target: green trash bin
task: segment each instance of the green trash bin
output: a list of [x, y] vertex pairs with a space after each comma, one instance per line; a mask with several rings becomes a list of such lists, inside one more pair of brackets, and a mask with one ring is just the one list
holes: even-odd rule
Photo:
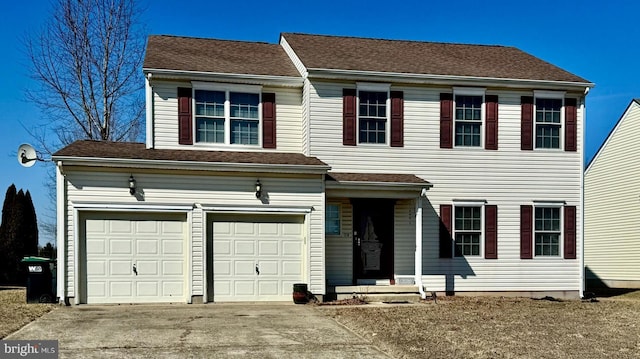
[[27, 272], [26, 299], [27, 303], [53, 303], [56, 299], [56, 272], [55, 268], [56, 264], [56, 260], [47, 258], [31, 256], [29, 257], [24, 257], [21, 262], [25, 264]]

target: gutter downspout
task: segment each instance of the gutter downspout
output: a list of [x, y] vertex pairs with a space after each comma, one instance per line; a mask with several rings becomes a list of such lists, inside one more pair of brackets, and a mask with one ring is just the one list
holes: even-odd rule
[[426, 299], [426, 292], [425, 292], [422, 280], [422, 253], [423, 231], [422, 219], [423, 219], [422, 197], [426, 198], [427, 188], [423, 188], [421, 191], [420, 196], [416, 199], [415, 204], [416, 243], [415, 256], [414, 263], [415, 261], [415, 282], [418, 288], [420, 295], [421, 299]]
[[58, 161], [56, 164], [56, 235], [57, 257], [57, 275], [56, 295], [59, 299], [59, 301], [68, 305], [66, 289], [67, 287], [65, 250], [66, 246], [65, 239], [65, 212], [66, 197], [65, 182], [62, 161]]
[[145, 138], [146, 136], [146, 148], [150, 149], [154, 148], [154, 135], [153, 112], [153, 90], [150, 82], [152, 78], [152, 73], [148, 73], [145, 77], [145, 91], [146, 129]]
[[580, 157], [580, 167], [581, 171], [580, 182], [580, 255], [580, 266], [579, 270], [580, 276], [580, 282], [579, 297], [583, 299], [586, 286], [585, 264], [584, 259], [584, 237], [585, 229], [584, 225], [585, 223], [584, 219], [585, 215], [584, 190], [584, 148], [584, 130], [586, 122], [586, 96], [589, 91], [589, 86], [585, 90], [585, 94], [582, 98], [582, 115], [581, 138], [581, 147], [582, 149]]

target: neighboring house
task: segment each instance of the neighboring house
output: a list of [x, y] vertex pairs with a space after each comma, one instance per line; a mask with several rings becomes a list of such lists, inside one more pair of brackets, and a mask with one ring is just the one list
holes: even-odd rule
[[582, 293], [582, 191], [584, 106], [590, 82], [512, 47], [436, 43], [283, 33], [278, 44], [164, 36], [150, 36], [145, 61], [147, 118], [145, 144], [77, 141], [54, 154], [58, 170], [58, 197], [59, 295], [71, 303], [183, 302], [291, 300], [292, 284], [303, 283], [320, 298], [345, 286], [354, 292], [375, 292], [377, 287], [410, 287], [424, 295], [424, 291], [577, 297]]
[[640, 217], [640, 100], [634, 99], [630, 103], [607, 138], [588, 165], [584, 175], [585, 233], [584, 257], [587, 286], [591, 288], [603, 287], [618, 288], [640, 288]]

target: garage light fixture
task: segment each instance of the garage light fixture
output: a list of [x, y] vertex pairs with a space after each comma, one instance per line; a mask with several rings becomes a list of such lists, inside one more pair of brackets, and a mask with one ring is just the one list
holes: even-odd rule
[[129, 191], [131, 195], [134, 195], [136, 192], [136, 181], [135, 179], [131, 174], [128, 181], [129, 185]]
[[262, 185], [258, 179], [255, 184], [255, 193], [257, 199], [261, 198], [262, 194]]

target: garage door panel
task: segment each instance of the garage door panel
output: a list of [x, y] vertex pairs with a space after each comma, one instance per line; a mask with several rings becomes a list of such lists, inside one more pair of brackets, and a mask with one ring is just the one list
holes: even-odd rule
[[129, 220], [125, 220], [122, 219], [118, 220], [113, 220], [109, 221], [109, 233], [117, 234], [118, 233], [125, 233], [129, 234], [132, 233], [132, 224]]
[[166, 260], [162, 262], [162, 275], [165, 276], [183, 276], [184, 274], [184, 269], [183, 262], [181, 261], [172, 261]]
[[151, 275], [156, 277], [159, 273], [158, 267], [159, 265], [157, 260], [138, 260], [136, 263], [137, 270], [138, 274], [138, 276], [147, 276]]
[[115, 255], [120, 255], [122, 254], [129, 255], [133, 254], [131, 237], [125, 238], [119, 239], [115, 238], [107, 239], [109, 241], [109, 245], [110, 249], [109, 250], [110, 254]]
[[298, 240], [294, 241], [288, 241], [284, 240], [281, 242], [282, 248], [282, 254], [286, 256], [295, 256], [302, 255], [302, 245], [301, 241]]
[[177, 255], [182, 256], [182, 255], [184, 251], [183, 247], [184, 241], [180, 239], [166, 239], [162, 240], [162, 254], [165, 255]]
[[130, 281], [112, 281], [108, 284], [110, 284], [110, 291], [109, 295], [112, 297], [131, 297], [133, 294], [133, 283]]
[[280, 251], [279, 248], [279, 242], [276, 240], [269, 241], [260, 239], [258, 245], [259, 249], [258, 250], [259, 255], [278, 255]]
[[131, 260], [110, 260], [109, 263], [109, 271], [108, 276], [131, 276], [133, 273], [133, 264]]
[[139, 296], [158, 296], [159, 294], [158, 285], [160, 284], [156, 281], [152, 281], [148, 282], [137, 281], [139, 282], [136, 282], [136, 294]]
[[[275, 301], [282, 300], [291, 301], [292, 284], [303, 281], [303, 216], [269, 215], [214, 215], [209, 225], [213, 227], [212, 231], [213, 263], [213, 301], [253, 301], [260, 300]], [[255, 272], [257, 263], [259, 273]], [[228, 252], [231, 247], [232, 253]]]
[[[86, 289], [84, 301], [88, 303], [120, 303], [167, 302], [184, 301], [186, 296], [185, 239], [185, 215], [114, 213], [91, 212], [83, 214], [83, 227], [86, 261], [85, 275], [86, 281], [84, 285]], [[138, 276], [132, 270], [135, 263]]]

